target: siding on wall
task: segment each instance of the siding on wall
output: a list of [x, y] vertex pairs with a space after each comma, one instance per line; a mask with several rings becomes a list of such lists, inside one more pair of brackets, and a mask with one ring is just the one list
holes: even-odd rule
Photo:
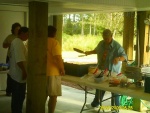
[[24, 15], [27, 13], [20, 11], [10, 11], [7, 9], [8, 10], [3, 11], [5, 10], [0, 10], [0, 63], [5, 63], [6, 53], [7, 53], [7, 49], [4, 49], [2, 46], [2, 44], [5, 38], [10, 34], [11, 34], [11, 27], [13, 23], [18, 22], [23, 26], [27, 23], [24, 21], [28, 19], [25, 18], [28, 16]]

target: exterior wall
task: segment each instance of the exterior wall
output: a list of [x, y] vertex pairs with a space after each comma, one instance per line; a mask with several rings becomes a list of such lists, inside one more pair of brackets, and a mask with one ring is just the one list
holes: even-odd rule
[[16, 22], [18, 22], [23, 26], [27, 25], [28, 22], [26, 21], [28, 21], [27, 16], [28, 18], [27, 13], [28, 15], [27, 11], [27, 8], [15, 6], [0, 5], [0, 63], [5, 63], [5, 59], [7, 51], [7, 49], [4, 49], [2, 46], [2, 44], [5, 38], [10, 34], [11, 34], [11, 25]]
[[[28, 22], [28, 12], [27, 8], [20, 7], [16, 6], [8, 6], [0, 5], [0, 63], [5, 63], [6, 56], [7, 52], [7, 49], [4, 49], [2, 46], [2, 44], [5, 38], [10, 34], [11, 34], [11, 27], [13, 23], [18, 22], [23, 26], [27, 26]], [[0, 90], [5, 90], [6, 88], [6, 78], [7, 78], [6, 74], [1, 74], [0, 77]]]

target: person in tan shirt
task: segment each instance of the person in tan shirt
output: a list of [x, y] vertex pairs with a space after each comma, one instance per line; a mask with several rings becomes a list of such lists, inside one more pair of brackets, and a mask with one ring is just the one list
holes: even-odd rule
[[[11, 30], [11, 34], [7, 36], [3, 42], [3, 48], [4, 48], [8, 49], [6, 59], [6, 63], [10, 64], [9, 63], [10, 49], [11, 42], [16, 38], [17, 38], [19, 29], [20, 29], [21, 25], [20, 24], [16, 22], [17, 23], [12, 24]], [[7, 81], [6, 92], [6, 96], [11, 96], [12, 90], [11, 85], [11, 81], [10, 76], [11, 75], [7, 74]]]
[[56, 28], [52, 26], [48, 26], [48, 40], [47, 57], [47, 95], [49, 96], [48, 109], [48, 113], [54, 113], [57, 100], [57, 96], [61, 96], [62, 95], [61, 88], [61, 76], [65, 74], [65, 73], [62, 57], [61, 52], [61, 48], [59, 42], [55, 39], [56, 33]]

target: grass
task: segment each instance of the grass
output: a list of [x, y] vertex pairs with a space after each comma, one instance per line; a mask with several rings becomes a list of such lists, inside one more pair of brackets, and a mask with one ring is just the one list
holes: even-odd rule
[[[73, 52], [73, 48], [75, 48], [75, 47], [84, 51], [93, 50], [102, 39], [102, 37], [100, 36], [96, 36], [86, 35], [88, 36], [75, 35], [71, 36], [66, 34], [63, 34], [63, 40], [62, 47], [63, 49], [62, 56], [65, 62], [69, 62], [84, 63], [96, 63], [97, 61], [97, 57], [95, 53], [95, 55], [91, 55], [82, 57], [78, 57], [81, 55], [84, 55], [79, 53], [78, 53], [74, 51]], [[116, 36], [115, 40], [117, 40], [122, 46], [122, 42], [123, 38], [119, 36]]]
[[[83, 35], [85, 36], [79, 35], [72, 35], [72, 36], [65, 34], [63, 34], [62, 39], [63, 39], [62, 42], [62, 47], [63, 51], [73, 51], [74, 46], [75, 47], [80, 49], [84, 51], [91, 50], [93, 50], [101, 40], [103, 40], [101, 36], [99, 36], [85, 35], [87, 36]], [[120, 36], [116, 36], [114, 39], [120, 43], [122, 46], [123, 39], [124, 38]]]

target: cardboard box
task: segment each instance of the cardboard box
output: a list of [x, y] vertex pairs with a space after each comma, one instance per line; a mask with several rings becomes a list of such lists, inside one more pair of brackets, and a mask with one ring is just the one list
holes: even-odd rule
[[150, 102], [143, 100], [135, 98], [133, 98], [133, 110], [141, 112], [148, 110], [147, 106], [149, 106], [150, 104]]

